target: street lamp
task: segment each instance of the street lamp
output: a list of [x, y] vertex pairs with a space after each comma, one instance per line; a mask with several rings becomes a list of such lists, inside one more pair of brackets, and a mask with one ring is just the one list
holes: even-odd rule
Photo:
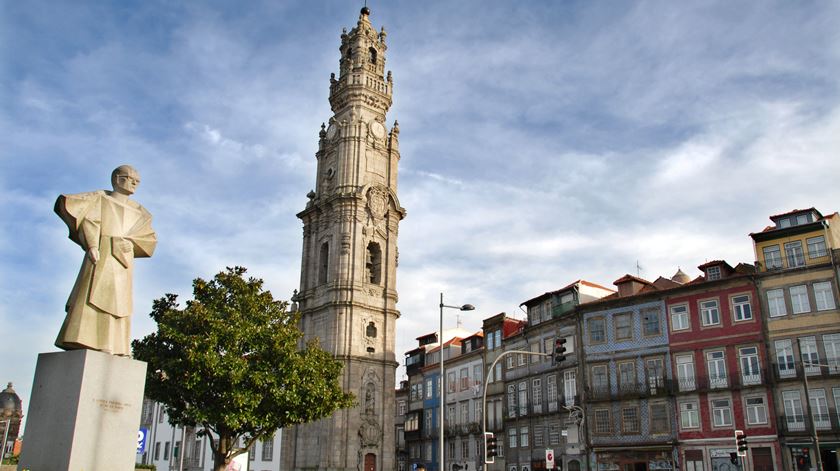
[[439, 353], [440, 375], [438, 384], [440, 389], [439, 400], [439, 471], [444, 471], [444, 402], [445, 397], [444, 376], [444, 366], [443, 349], [444, 345], [443, 334], [443, 312], [444, 308], [456, 309], [462, 311], [471, 311], [476, 309], [472, 304], [465, 304], [461, 306], [455, 306], [445, 305], [443, 301], [443, 293], [440, 293], [440, 319], [438, 340], [439, 344]]

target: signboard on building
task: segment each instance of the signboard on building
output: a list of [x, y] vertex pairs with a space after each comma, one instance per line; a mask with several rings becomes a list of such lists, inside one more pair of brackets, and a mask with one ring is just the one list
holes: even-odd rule
[[553, 449], [546, 449], [545, 454], [546, 468], [548, 469], [552, 469], [555, 467], [554, 458], [554, 453]]

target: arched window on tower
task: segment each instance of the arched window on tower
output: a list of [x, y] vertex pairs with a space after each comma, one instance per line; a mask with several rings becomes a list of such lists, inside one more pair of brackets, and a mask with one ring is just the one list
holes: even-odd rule
[[346, 51], [346, 57], [348, 61], [352, 61], [352, 48], [350, 47], [348, 47]]
[[328, 278], [329, 256], [329, 242], [325, 242], [321, 245], [319, 259], [319, 263], [318, 282], [321, 284], [326, 283]]
[[369, 47], [369, 62], [374, 65], [377, 63], [377, 52], [375, 48], [371, 47], [370, 49]]
[[367, 248], [366, 261], [366, 269], [369, 282], [375, 284], [381, 284], [381, 250], [379, 244], [375, 242], [370, 242]]

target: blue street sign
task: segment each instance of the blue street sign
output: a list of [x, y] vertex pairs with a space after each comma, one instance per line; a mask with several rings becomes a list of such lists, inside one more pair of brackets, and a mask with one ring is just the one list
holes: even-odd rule
[[144, 428], [140, 428], [138, 432], [137, 439], [137, 454], [141, 454], [145, 451], [147, 435], [148, 435], [148, 429]]

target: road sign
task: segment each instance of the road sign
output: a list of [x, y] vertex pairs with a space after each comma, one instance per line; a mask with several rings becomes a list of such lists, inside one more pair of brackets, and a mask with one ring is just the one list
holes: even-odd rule
[[555, 465], [554, 464], [554, 454], [553, 449], [546, 449], [545, 455], [546, 459], [546, 469], [553, 469]]
[[148, 429], [144, 428], [140, 428], [138, 432], [137, 439], [137, 454], [141, 454], [145, 452], [146, 442], [148, 433]]

